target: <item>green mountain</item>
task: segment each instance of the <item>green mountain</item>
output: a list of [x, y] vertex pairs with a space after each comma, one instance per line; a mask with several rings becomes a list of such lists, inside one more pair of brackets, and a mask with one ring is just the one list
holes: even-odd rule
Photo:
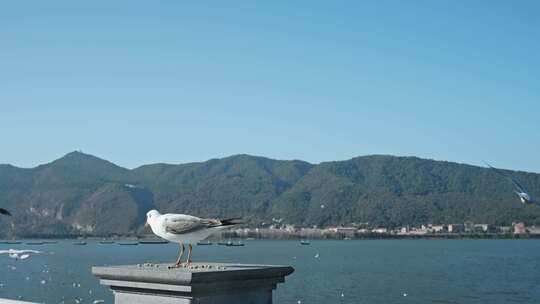
[[[468, 165], [409, 157], [384, 156], [380, 155], [359, 157], [347, 161], [327, 162], [316, 165], [301, 161], [284, 161], [246, 155], [239, 155], [197, 163], [176, 165], [154, 164], [128, 170], [96, 157], [78, 152], [72, 152], [53, 162], [30, 169], [19, 168], [9, 165], [0, 165], [0, 205], [12, 211], [14, 218], [0, 218], [0, 235], [38, 236], [130, 234], [141, 232], [147, 210], [155, 208], [163, 212], [186, 213], [204, 217], [244, 217], [252, 227], [271, 222], [273, 218], [282, 218], [285, 223], [307, 226], [315, 225], [322, 226], [367, 222], [374, 226], [396, 227], [429, 223], [460, 223], [467, 221], [507, 225], [515, 221], [540, 224], [540, 207], [521, 205], [510, 183], [492, 170]], [[515, 176], [533, 193], [540, 193], [540, 174], [507, 171]]]

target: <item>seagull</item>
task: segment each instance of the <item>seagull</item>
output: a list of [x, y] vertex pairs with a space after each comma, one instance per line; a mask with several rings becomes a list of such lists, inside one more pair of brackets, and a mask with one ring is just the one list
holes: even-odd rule
[[528, 192], [516, 178], [505, 173], [501, 170], [493, 167], [489, 164], [486, 161], [485, 163], [489, 168], [494, 170], [495, 172], [511, 181], [515, 188], [514, 191], [515, 193], [519, 198], [523, 204], [534, 204], [532, 203], [538, 204], [540, 203], [537, 199], [533, 198]]
[[3, 208], [0, 208], [0, 214], [8, 216], [12, 216], [12, 214], [7, 210]]
[[150, 226], [153, 233], [158, 236], [171, 242], [179, 243], [180, 249], [178, 258], [174, 266], [178, 268], [183, 265], [181, 261], [184, 253], [184, 244], [187, 243], [189, 248], [186, 264], [191, 265], [192, 244], [207, 238], [212, 234], [226, 228], [230, 228], [234, 226], [242, 223], [239, 218], [223, 219], [205, 219], [196, 217], [191, 215], [179, 214], [161, 214], [156, 210], [152, 210], [147, 213], [146, 226]]

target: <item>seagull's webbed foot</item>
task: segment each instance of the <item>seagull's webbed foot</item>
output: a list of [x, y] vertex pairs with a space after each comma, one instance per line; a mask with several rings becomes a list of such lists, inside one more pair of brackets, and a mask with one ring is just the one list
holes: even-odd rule
[[175, 263], [175, 264], [168, 267], [170, 269], [182, 268], [184, 264], [185, 263]]
[[179, 256], [174, 265], [169, 268], [178, 268], [182, 267], [183, 264], [181, 260], [183, 256], [184, 252], [184, 244], [182, 243], [179, 244], [180, 248], [180, 251]]

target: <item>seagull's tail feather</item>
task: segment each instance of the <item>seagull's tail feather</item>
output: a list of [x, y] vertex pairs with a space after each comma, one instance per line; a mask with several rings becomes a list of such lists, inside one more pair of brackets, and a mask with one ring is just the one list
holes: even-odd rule
[[243, 218], [231, 218], [227, 219], [222, 219], [220, 220], [221, 224], [220, 226], [229, 226], [242, 224], [246, 223], [241, 219]]

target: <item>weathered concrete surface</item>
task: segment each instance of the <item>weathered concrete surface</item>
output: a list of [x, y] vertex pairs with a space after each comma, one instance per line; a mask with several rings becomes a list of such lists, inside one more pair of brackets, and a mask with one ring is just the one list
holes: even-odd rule
[[211, 304], [233, 303], [242, 304], [272, 304], [272, 290], [276, 288], [277, 284], [283, 282], [285, 277], [295, 270], [289, 266], [251, 265], [237, 264], [203, 263], [193, 263], [190, 267], [176, 268], [170, 269], [168, 264], [150, 264], [104, 267], [92, 267], [92, 273], [100, 278], [101, 284], [110, 286], [115, 295], [115, 304], [122, 304], [132, 303], [136, 304], [149, 303], [182, 304], [186, 303]]
[[0, 304], [38, 304], [33, 302], [20, 301], [16, 300], [12, 300], [0, 298]]

